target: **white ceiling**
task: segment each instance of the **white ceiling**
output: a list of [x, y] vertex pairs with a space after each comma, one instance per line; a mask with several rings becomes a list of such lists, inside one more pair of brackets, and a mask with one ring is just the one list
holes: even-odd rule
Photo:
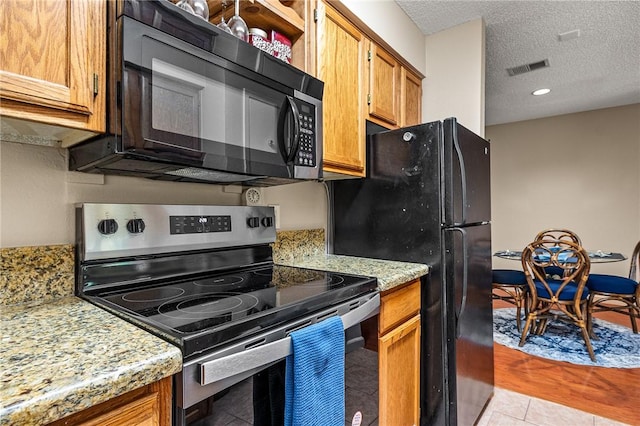
[[[630, 104], [640, 102], [640, 0], [618, 1], [539, 1], [521, 0], [487, 1], [483, 0], [469, 1], [395, 0], [426, 36], [434, 33], [482, 17], [486, 25], [486, 124], [491, 125]], [[550, 67], [510, 77], [507, 73], [507, 68], [545, 60], [549, 60]], [[558, 35], [580, 29], [580, 37], [560, 42]], [[531, 96], [532, 91], [542, 87], [550, 88], [552, 93], [542, 96]]]

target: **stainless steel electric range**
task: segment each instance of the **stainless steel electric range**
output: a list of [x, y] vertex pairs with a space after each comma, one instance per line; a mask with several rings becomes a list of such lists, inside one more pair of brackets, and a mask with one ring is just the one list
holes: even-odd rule
[[379, 308], [379, 297], [375, 278], [273, 265], [271, 244], [276, 238], [273, 208], [266, 207], [123, 204], [83, 204], [76, 208], [76, 294], [178, 346], [183, 353], [183, 370], [174, 377], [174, 424], [188, 424], [187, 409], [207, 399], [277, 363], [291, 353], [290, 332], [335, 315], [340, 315], [346, 330], [357, 328], [361, 321], [376, 314]]

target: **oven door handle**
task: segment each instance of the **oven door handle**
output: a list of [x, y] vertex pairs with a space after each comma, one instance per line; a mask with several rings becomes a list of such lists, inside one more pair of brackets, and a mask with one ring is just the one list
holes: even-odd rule
[[[209, 361], [200, 364], [200, 383], [204, 386], [265, 366], [282, 359], [292, 354], [292, 338], [288, 336], [282, 339], [240, 352]], [[380, 295], [376, 295], [357, 308], [352, 310], [341, 316], [343, 326], [345, 330], [378, 313], [380, 304]]]

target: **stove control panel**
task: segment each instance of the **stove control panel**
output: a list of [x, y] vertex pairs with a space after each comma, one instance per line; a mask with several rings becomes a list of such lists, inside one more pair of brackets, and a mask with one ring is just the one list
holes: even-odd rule
[[198, 233], [221, 232], [231, 232], [231, 216], [227, 215], [222, 216], [170, 216], [170, 234], [189, 234]]
[[100, 204], [86, 203], [77, 207], [77, 241], [80, 247], [84, 247], [83, 259], [87, 260], [190, 251], [273, 243], [276, 237], [274, 208], [265, 206], [213, 206], [179, 205], [115, 204]]

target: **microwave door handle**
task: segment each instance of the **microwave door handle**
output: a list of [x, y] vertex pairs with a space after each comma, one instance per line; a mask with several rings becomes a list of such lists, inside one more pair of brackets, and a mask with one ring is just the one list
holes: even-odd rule
[[[281, 109], [278, 124], [278, 139], [280, 151], [281, 154], [285, 163], [288, 164], [293, 162], [298, 151], [300, 131], [300, 123], [298, 109], [293, 98], [289, 96], [286, 96], [284, 105]], [[285, 141], [287, 111], [291, 110], [293, 117], [294, 124], [293, 135], [293, 140], [288, 151]]]

